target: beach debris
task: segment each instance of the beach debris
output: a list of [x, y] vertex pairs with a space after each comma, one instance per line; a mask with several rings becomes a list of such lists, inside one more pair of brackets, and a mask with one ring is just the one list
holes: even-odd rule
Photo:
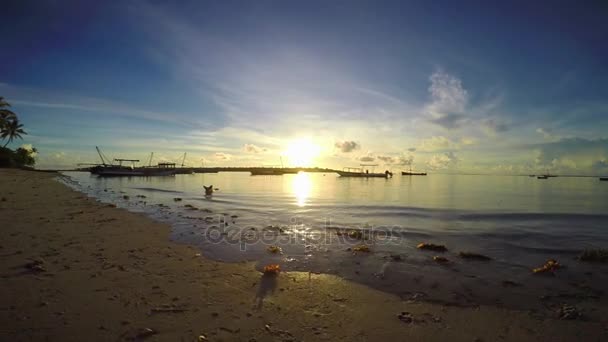
[[363, 232], [359, 230], [352, 230], [348, 232], [348, 237], [360, 240], [363, 239]]
[[272, 245], [267, 248], [267, 251], [274, 254], [282, 254], [282, 249], [281, 247]]
[[182, 200], [182, 198], [177, 197], [173, 199], [175, 202], [183, 201]]
[[263, 270], [264, 275], [278, 275], [280, 272], [280, 265], [276, 264], [268, 264], [270, 265], [266, 265]]
[[25, 264], [24, 267], [29, 270], [36, 273], [42, 272], [46, 272], [46, 268], [44, 266], [44, 260], [40, 259], [35, 259]]
[[265, 231], [271, 231], [280, 233], [284, 233], [286, 231], [283, 227], [276, 225], [269, 225], [264, 228]]
[[136, 195], [137, 198], [147, 198], [147, 196], [143, 195]]
[[203, 342], [208, 341], [208, 337], [207, 339], [206, 335], [202, 334], [198, 336], [197, 341], [199, 342]]
[[486, 261], [492, 260], [492, 258], [488, 257], [488, 256], [476, 253], [470, 252], [462, 251], [458, 253], [461, 258], [473, 260]]
[[188, 309], [183, 307], [179, 307], [171, 304], [163, 304], [163, 305], [155, 307], [154, 307], [149, 311], [152, 313], [176, 313], [188, 311]]
[[412, 323], [414, 320], [412, 314], [408, 312], [402, 312], [397, 316], [399, 320], [405, 323]]
[[145, 339], [152, 336], [157, 334], [158, 332], [153, 329], [149, 328], [142, 328], [144, 329], [140, 329], [135, 335], [135, 340]]
[[7, 201], [6, 197], [2, 197], [0, 200], [0, 201], [5, 202]]
[[543, 266], [536, 268], [532, 270], [534, 274], [554, 274], [554, 272], [558, 269], [563, 267], [563, 266], [553, 259], [549, 259]]
[[128, 200], [130, 197], [127, 195], [123, 195], [123, 199]]
[[423, 250], [429, 250], [439, 252], [446, 252], [447, 250], [447, 248], [443, 245], [434, 244], [430, 243], [421, 243], [417, 245], [417, 248]]
[[108, 204], [107, 207], [114, 208], [118, 207], [115, 205], [117, 204]]
[[352, 248], [352, 251], [355, 252], [363, 252], [367, 253], [371, 252], [371, 248], [370, 250], [369, 246], [365, 245], [361, 244], [363, 245], [358, 245]]
[[198, 208], [190, 204], [186, 204], [185, 206], [184, 204], [184, 207], [189, 209], [190, 210], [198, 210]]
[[575, 307], [571, 305], [565, 304], [563, 304], [559, 311], [559, 318], [565, 320], [569, 320], [576, 319], [582, 316], [581, 312]]
[[604, 263], [608, 262], [608, 249], [587, 249], [582, 252], [578, 257], [578, 261]]
[[433, 259], [435, 262], [440, 263], [449, 263], [449, 260], [447, 258], [440, 256], [434, 256]]

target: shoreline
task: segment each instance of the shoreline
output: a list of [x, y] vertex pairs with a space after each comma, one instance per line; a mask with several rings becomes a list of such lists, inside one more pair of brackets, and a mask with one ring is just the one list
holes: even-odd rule
[[[549, 341], [600, 340], [608, 338], [608, 323], [579, 320], [562, 320], [540, 317], [534, 313], [487, 306], [459, 307], [407, 300], [332, 275], [285, 271], [275, 278], [261, 276], [252, 262], [224, 263], [201, 257], [197, 248], [169, 241], [170, 227], [139, 214], [100, 203], [54, 180], [54, 173], [16, 170], [0, 170], [0, 200], [2, 287], [3, 297], [0, 301], [1, 335], [3, 340], [123, 340], [194, 341], [202, 335], [209, 341], [230, 341], [368, 340], [391, 339], [480, 341], [505, 340], [545, 340]], [[23, 267], [34, 260], [39, 260], [40, 270]]]

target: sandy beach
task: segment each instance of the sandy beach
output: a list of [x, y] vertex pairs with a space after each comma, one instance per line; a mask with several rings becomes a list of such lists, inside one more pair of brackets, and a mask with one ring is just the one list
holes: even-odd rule
[[463, 307], [434, 304], [414, 300], [410, 301], [329, 275], [285, 271], [276, 277], [263, 276], [251, 263], [223, 263], [205, 259], [196, 248], [171, 242], [168, 237], [171, 228], [141, 215], [101, 203], [69, 188], [53, 179], [58, 174], [0, 169], [0, 263], [1, 267], [0, 340], [7, 341], [300, 341], [376, 341], [383, 340], [416, 341], [600, 341], [608, 339], [608, 320], [583, 319], [561, 320], [557, 311], [553, 317], [526, 311], [518, 311], [489, 306]]

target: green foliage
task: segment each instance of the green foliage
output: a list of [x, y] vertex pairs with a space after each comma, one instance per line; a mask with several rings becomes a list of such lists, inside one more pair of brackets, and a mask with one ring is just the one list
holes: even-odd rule
[[28, 149], [20, 147], [14, 151], [5, 147], [10, 143], [17, 138], [22, 139], [22, 135], [28, 134], [23, 130], [23, 126], [19, 121], [17, 114], [10, 110], [11, 105], [0, 96], [0, 141], [6, 140], [3, 146], [0, 147], [0, 167], [31, 167], [35, 165], [35, 156], [37, 152], [36, 148]]
[[37, 148], [27, 149], [22, 147], [18, 148], [14, 151], [8, 148], [0, 147], [0, 167], [33, 167], [35, 164], [35, 156], [37, 152]]
[[36, 161], [35, 160], [34, 156], [35, 156], [37, 152], [36, 148], [33, 148], [30, 150], [23, 148], [19, 147], [14, 153], [14, 159], [18, 166], [34, 166]]
[[2, 98], [4, 97], [0, 97], [0, 140], [7, 140], [3, 146], [5, 147], [16, 138], [22, 139], [22, 135], [28, 134], [23, 130], [23, 126], [20, 122], [16, 114], [10, 110], [11, 105]]

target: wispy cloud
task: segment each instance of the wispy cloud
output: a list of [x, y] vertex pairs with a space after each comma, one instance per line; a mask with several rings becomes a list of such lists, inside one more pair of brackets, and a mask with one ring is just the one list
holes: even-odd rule
[[449, 129], [458, 127], [466, 121], [465, 110], [469, 101], [469, 95], [467, 91], [463, 86], [461, 80], [440, 70], [438, 70], [431, 75], [429, 79], [431, 83], [428, 89], [431, 97], [431, 101], [426, 108], [426, 112], [430, 117], [431, 122]]
[[357, 142], [353, 141], [338, 141], [333, 145], [343, 153], [348, 153], [356, 150], [360, 148], [360, 146]]

